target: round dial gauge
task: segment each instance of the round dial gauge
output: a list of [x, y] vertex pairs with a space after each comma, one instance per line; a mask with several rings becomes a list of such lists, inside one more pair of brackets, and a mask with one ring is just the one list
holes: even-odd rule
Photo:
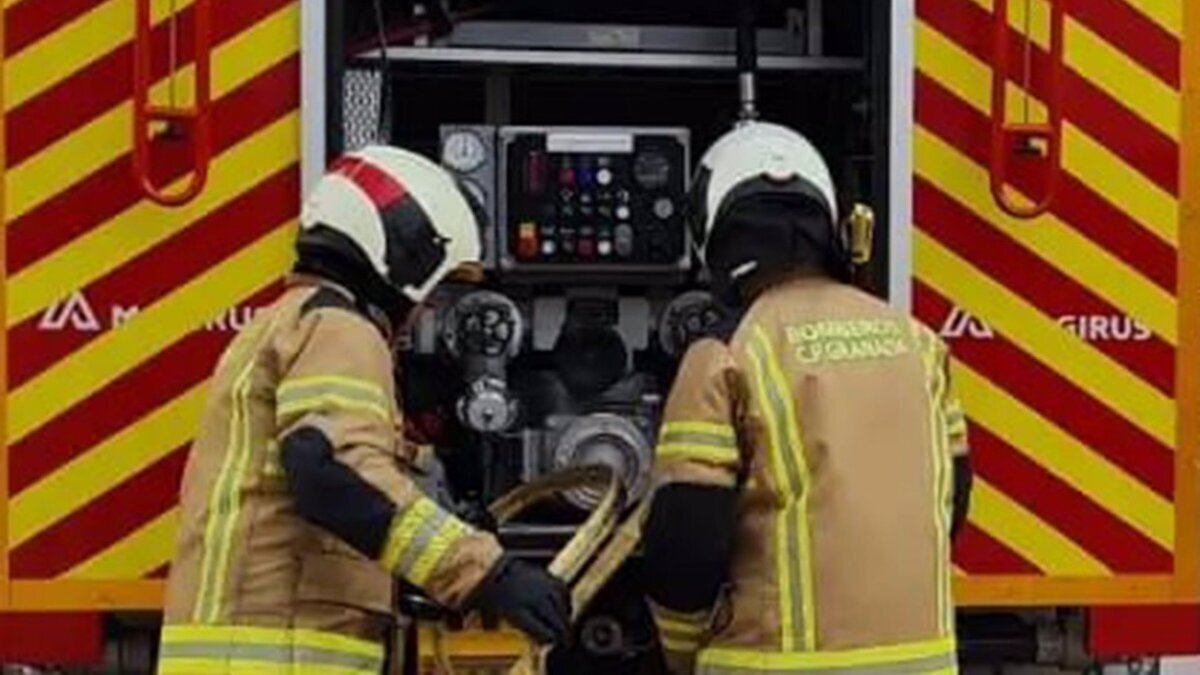
[[483, 139], [476, 133], [469, 131], [458, 131], [448, 136], [443, 145], [442, 160], [445, 165], [458, 172], [470, 172], [475, 170], [486, 160], [487, 150]]

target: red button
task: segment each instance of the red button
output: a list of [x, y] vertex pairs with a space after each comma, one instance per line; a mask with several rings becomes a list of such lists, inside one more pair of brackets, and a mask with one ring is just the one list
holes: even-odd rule
[[539, 252], [539, 245], [536, 224], [532, 223], [522, 223], [519, 228], [517, 246], [517, 255], [521, 258], [527, 259], [536, 258]]
[[579, 256], [585, 258], [590, 258], [594, 256], [595, 252], [595, 241], [588, 239], [583, 239], [578, 242], [578, 246], [577, 248]]
[[576, 182], [576, 175], [574, 169], [567, 167], [563, 167], [560, 172], [560, 185], [568, 187], [574, 187]]

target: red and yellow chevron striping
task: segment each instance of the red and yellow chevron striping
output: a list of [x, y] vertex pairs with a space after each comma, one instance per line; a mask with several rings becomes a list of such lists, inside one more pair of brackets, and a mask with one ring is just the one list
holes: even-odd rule
[[[1184, 322], [1194, 322], [1194, 300], [1179, 292], [1196, 273], [1195, 224], [1184, 228], [1182, 198], [1191, 195], [1181, 168], [1184, 142], [1194, 141], [1183, 126], [1182, 3], [1111, 0], [1066, 4], [1062, 179], [1050, 213], [1028, 221], [1002, 214], [990, 195], [992, 3], [988, 0], [918, 0], [914, 191], [914, 306], [916, 314], [948, 336], [956, 357], [954, 376], [971, 422], [980, 489], [969, 530], [956, 550], [960, 589], [967, 602], [1031, 604], [1194, 600], [1195, 567], [1196, 469], [1185, 460], [1197, 450], [1183, 430], [1196, 428], [1195, 415], [1184, 411], [1200, 374], [1184, 370], [1186, 355], [1198, 349]], [[1046, 120], [1049, 1], [1033, 0], [1027, 37], [1023, 3], [1014, 3], [1009, 18], [1009, 119]], [[1029, 175], [1017, 175], [1011, 188], [1032, 193], [1038, 189]]]
[[[3, 52], [5, 139], [5, 319], [8, 362], [3, 470], [10, 494], [0, 496], [0, 561], [0, 606], [53, 609], [155, 606], [171, 551], [179, 477], [213, 362], [238, 328], [276, 295], [289, 264], [299, 201], [299, 3], [295, 0], [214, 0], [213, 95], [213, 156], [209, 184], [198, 199], [180, 208], [164, 209], [144, 200], [131, 175], [133, 0], [7, 0], [4, 20], [11, 38]], [[152, 43], [155, 64], [153, 97], [166, 97], [168, 86], [168, 3], [155, 1]], [[183, 152], [158, 138], [155, 178], [161, 185], [185, 181], [190, 167]], [[186, 38], [179, 46], [175, 87], [188, 92], [193, 77], [192, 46]], [[185, 0], [177, 17], [180, 35], [190, 35], [191, 9]]]

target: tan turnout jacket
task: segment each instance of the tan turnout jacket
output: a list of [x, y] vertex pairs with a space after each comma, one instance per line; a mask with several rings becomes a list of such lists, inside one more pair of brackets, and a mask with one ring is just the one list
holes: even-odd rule
[[655, 607], [660, 634], [674, 670], [712, 675], [765, 672], [864, 675], [956, 672], [953, 607], [950, 595], [949, 532], [952, 506], [952, 458], [967, 451], [964, 417], [950, 386], [946, 348], [934, 333], [857, 289], [822, 280], [793, 280], [769, 289], [754, 303], [728, 343], [705, 338], [687, 353], [667, 407], [656, 463], [657, 481], [740, 486], [736, 547], [729, 591], [714, 610], [686, 616]]
[[[183, 477], [181, 528], [169, 581], [160, 660], [160, 673], [379, 674], [393, 609], [394, 577], [404, 577], [450, 607], [459, 604], [481, 581], [501, 553], [493, 537], [472, 530], [420, 493], [405, 470], [411, 459], [399, 432], [402, 427], [393, 388], [393, 363], [385, 338], [370, 321], [343, 308], [328, 307], [302, 312], [303, 305], [319, 290], [316, 282], [295, 281], [274, 305], [259, 314], [226, 351], [212, 379], [210, 398]], [[395, 503], [397, 512], [380, 558], [369, 559], [338, 538], [295, 514], [279, 454], [279, 443], [292, 429], [311, 424], [323, 430], [335, 448], [333, 457]]]

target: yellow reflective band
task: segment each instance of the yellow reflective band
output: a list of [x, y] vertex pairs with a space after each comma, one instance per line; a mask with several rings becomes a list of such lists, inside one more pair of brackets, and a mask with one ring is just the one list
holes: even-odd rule
[[465, 525], [451, 516], [438, 529], [436, 533], [426, 545], [425, 549], [413, 565], [407, 575], [408, 579], [419, 586], [424, 586], [436, 570], [438, 565], [451, 548], [464, 537], [468, 535], [469, 531]]
[[675, 433], [682, 434], [699, 434], [716, 436], [732, 442], [736, 442], [736, 434], [734, 429], [731, 425], [697, 421], [687, 422], [674, 421], [664, 423], [662, 430], [663, 435]]
[[693, 637], [702, 633], [706, 629], [707, 620], [705, 619], [695, 622], [682, 622], [656, 614], [655, 613], [654, 620], [659, 630], [682, 637]]
[[230, 349], [231, 361], [242, 365], [231, 387], [231, 415], [225, 457], [209, 498], [207, 521], [204, 535], [200, 583], [192, 620], [202, 623], [215, 623], [220, 615], [233, 536], [233, 530], [239, 515], [242, 478], [247, 470], [252, 452], [250, 446], [250, 423], [248, 415], [250, 381], [260, 348], [273, 332], [277, 317], [266, 324], [259, 324], [257, 331], [247, 331], [238, 337]]
[[277, 419], [281, 420], [287, 416], [329, 409], [342, 410], [355, 410], [375, 415], [390, 424], [392, 420], [392, 403], [382, 388], [372, 382], [339, 376], [317, 376], [288, 380], [282, 383], [277, 390]]
[[659, 641], [666, 650], [678, 653], [689, 653], [696, 652], [700, 646], [699, 640], [692, 640], [676, 638], [660, 634]]
[[320, 673], [377, 674], [383, 665], [383, 650], [381, 645], [334, 634], [302, 629], [281, 629], [220, 625], [177, 625], [164, 627], [160, 654], [159, 673], [275, 673], [290, 675], [297, 673]]
[[766, 378], [764, 407], [768, 412], [769, 425], [775, 430], [773, 435], [791, 475], [792, 495], [783, 514], [787, 536], [788, 568], [792, 581], [791, 612], [797, 615], [796, 636], [802, 639], [803, 648], [812, 651], [816, 646], [815, 581], [811, 550], [808, 504], [811, 482], [805, 447], [801, 437], [789, 380], [786, 376], [770, 339], [761, 325], [754, 325], [754, 338], [760, 353], [760, 369], [765, 365]]
[[430, 499], [423, 497], [395, 518], [380, 560], [386, 568], [419, 586], [424, 585], [436, 570], [439, 563], [452, 546], [471, 532], [469, 528], [439, 507]]
[[740, 456], [736, 448], [731, 448], [683, 444], [668, 444], [656, 446], [656, 457], [660, 460], [694, 460], [721, 466], [735, 468], [740, 465]]
[[956, 646], [953, 638], [944, 638], [932, 641], [837, 652], [770, 652], [749, 650], [716, 648], [703, 650], [699, 655], [697, 673], [701, 675], [719, 675], [766, 672], [792, 673], [801, 672], [817, 672], [838, 675], [895, 675], [899, 673], [935, 673], [956, 671]]
[[386, 569], [395, 571], [404, 552], [410, 545], [424, 523], [438, 513], [439, 509], [436, 504], [423, 496], [398, 515], [393, 522], [380, 561]]

